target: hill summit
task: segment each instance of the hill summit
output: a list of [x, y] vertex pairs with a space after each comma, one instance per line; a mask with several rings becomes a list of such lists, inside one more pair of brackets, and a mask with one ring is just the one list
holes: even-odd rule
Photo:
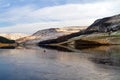
[[118, 15], [117, 15], [109, 17], [101, 18], [103, 19], [98, 19], [86, 29], [86, 31], [95, 30], [99, 32], [104, 32], [115, 31], [120, 30], [120, 14]]

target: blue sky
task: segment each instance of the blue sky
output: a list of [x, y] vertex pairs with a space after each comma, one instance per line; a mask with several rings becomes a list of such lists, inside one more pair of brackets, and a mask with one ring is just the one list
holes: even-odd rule
[[120, 10], [119, 8], [120, 0], [0, 0], [0, 32], [16, 32], [31, 33], [38, 30], [43, 29], [54, 27], [74, 26], [87, 26], [91, 24], [95, 19], [113, 15], [118, 14], [119, 14]]

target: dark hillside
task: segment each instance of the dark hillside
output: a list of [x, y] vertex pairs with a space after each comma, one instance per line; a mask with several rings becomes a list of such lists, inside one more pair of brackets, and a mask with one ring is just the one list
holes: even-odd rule
[[0, 43], [15, 43], [15, 41], [14, 40], [10, 40], [6, 38], [0, 36]]

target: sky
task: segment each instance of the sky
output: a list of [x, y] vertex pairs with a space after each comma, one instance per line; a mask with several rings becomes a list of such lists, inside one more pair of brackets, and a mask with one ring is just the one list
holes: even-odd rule
[[73, 26], [88, 26], [91, 24], [97, 19], [109, 16], [114, 16], [112, 15], [120, 14], [120, 8], [119, 10], [120, 4], [120, 0], [0, 0], [0, 33], [17, 33], [33, 33], [39, 30], [50, 28], [62, 27]]

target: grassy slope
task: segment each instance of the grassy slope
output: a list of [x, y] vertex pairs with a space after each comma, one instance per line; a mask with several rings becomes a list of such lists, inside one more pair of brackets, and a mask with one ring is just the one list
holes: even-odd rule
[[108, 33], [95, 33], [87, 35], [83, 35], [70, 39], [67, 41], [60, 43], [61, 44], [68, 43], [68, 44], [73, 42], [77, 40], [82, 40], [95, 42], [103, 44], [120, 44], [120, 31], [116, 31], [118, 32], [113, 32], [109, 37]]

